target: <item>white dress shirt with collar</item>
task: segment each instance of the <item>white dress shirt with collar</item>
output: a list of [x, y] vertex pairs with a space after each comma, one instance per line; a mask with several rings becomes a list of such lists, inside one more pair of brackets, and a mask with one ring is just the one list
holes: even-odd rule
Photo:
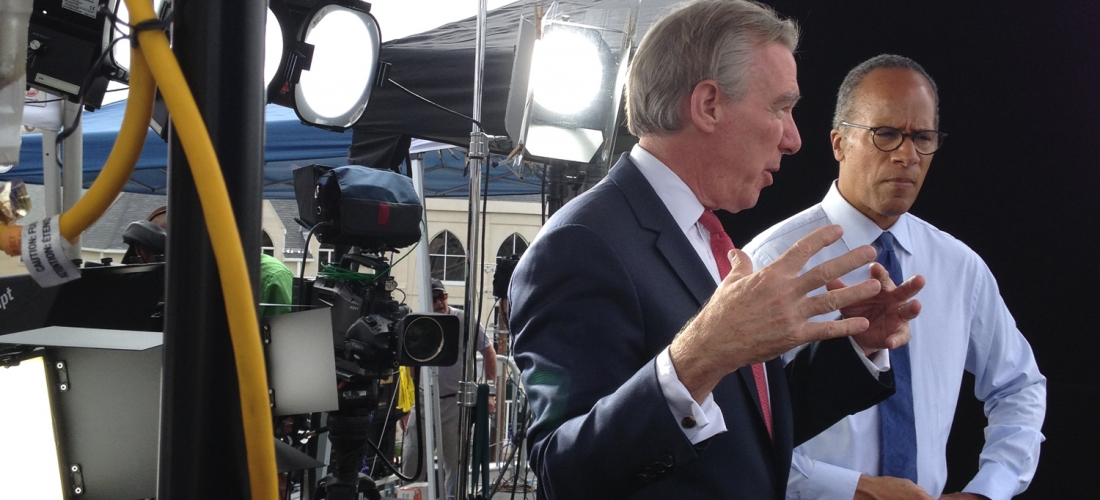
[[[653, 188], [708, 270], [716, 284], [721, 282], [715, 257], [710, 246], [710, 232], [698, 221], [705, 209], [691, 189], [674, 172], [641, 146], [635, 145], [628, 156]], [[691, 415], [697, 424], [691, 428], [681, 428], [692, 443], [696, 444], [727, 430], [721, 410], [709, 394], [702, 405], [696, 403], [684, 385], [679, 381], [666, 347], [657, 357], [658, 379], [670, 408], [677, 422]], [[876, 375], [889, 369], [888, 356], [874, 356], [869, 360], [853, 342], [854, 348], [870, 372]]]
[[[1030, 345], [1021, 334], [1000, 295], [996, 281], [982, 259], [966, 245], [911, 214], [903, 214], [889, 230], [895, 238], [898, 258], [905, 278], [921, 273], [927, 284], [916, 297], [923, 304], [919, 317], [910, 322], [911, 336], [910, 349], [918, 460], [918, 484], [936, 498], [942, 493], [947, 476], [946, 447], [964, 370], [975, 374], [974, 394], [984, 403], [988, 419], [985, 444], [979, 460], [980, 470], [963, 491], [1001, 500], [1022, 492], [1032, 480], [1038, 461], [1046, 403], [1046, 378], [1039, 372]], [[795, 449], [787, 495], [788, 499], [852, 500], [860, 474], [879, 475], [880, 466], [879, 412], [876, 406], [842, 420], [821, 434]], [[758, 235], [744, 250], [752, 256], [755, 269], [768, 264], [800, 238], [819, 227], [838, 223], [845, 229], [842, 239], [812, 257], [804, 270], [876, 239], [883, 231], [844, 199], [834, 183], [823, 201]], [[857, 270], [841, 279], [848, 285], [868, 278], [867, 269]], [[834, 319], [836, 313], [819, 319]], [[794, 352], [784, 356], [789, 362]]]

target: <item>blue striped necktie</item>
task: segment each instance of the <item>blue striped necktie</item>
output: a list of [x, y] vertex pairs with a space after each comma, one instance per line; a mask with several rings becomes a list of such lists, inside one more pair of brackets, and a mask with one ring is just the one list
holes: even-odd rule
[[[881, 475], [905, 478], [917, 483], [917, 452], [909, 348], [908, 344], [890, 351], [890, 359], [893, 372], [896, 390], [895, 394], [878, 405], [880, 418]], [[890, 232], [883, 232], [874, 244], [878, 251], [877, 262], [884, 266], [895, 285], [900, 285], [903, 281], [902, 271], [894, 247], [894, 238]]]

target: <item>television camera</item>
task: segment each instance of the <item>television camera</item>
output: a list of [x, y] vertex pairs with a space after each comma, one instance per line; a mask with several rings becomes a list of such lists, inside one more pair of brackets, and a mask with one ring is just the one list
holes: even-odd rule
[[339, 409], [328, 416], [329, 438], [332, 446], [329, 474], [319, 481], [316, 498], [335, 500], [357, 498], [360, 492], [370, 498], [381, 498], [373, 479], [359, 472], [367, 446], [372, 412], [378, 408], [380, 382], [396, 374], [399, 366], [448, 366], [457, 363], [460, 325], [457, 316], [434, 313], [411, 313], [408, 307], [392, 297], [399, 285], [388, 272], [393, 267], [387, 255], [415, 243], [420, 238], [423, 208], [409, 178], [391, 171], [358, 166], [330, 167], [311, 165], [293, 171], [299, 217], [323, 243], [336, 244], [340, 264], [325, 269], [309, 287], [303, 281], [300, 296], [309, 296], [314, 305], [331, 306], [337, 377], [339, 381]]

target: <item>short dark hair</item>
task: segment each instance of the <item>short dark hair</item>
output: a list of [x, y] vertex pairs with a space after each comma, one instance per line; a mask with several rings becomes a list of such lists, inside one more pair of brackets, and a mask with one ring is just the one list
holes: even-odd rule
[[838, 91], [837, 101], [832, 125], [833, 129], [840, 129], [840, 123], [850, 119], [855, 95], [862, 80], [871, 72], [877, 69], [907, 69], [922, 75], [929, 83], [932, 89], [935, 102], [934, 126], [938, 129], [939, 115], [939, 104], [938, 89], [936, 83], [923, 67], [910, 58], [892, 54], [882, 54], [864, 61], [851, 70], [844, 79]]

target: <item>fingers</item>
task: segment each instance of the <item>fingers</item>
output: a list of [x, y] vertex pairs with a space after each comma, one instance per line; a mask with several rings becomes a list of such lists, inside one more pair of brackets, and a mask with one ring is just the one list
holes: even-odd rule
[[731, 265], [731, 270], [727, 278], [731, 276], [735, 280], [753, 273], [753, 265], [750, 257], [744, 252], [739, 249], [734, 248], [728, 253], [727, 258], [729, 258]]
[[[803, 268], [810, 258], [823, 248], [837, 241], [843, 234], [842, 228], [838, 224], [820, 228], [802, 238], [771, 264], [791, 273], [796, 273]], [[818, 286], [822, 286], [832, 279], [821, 282]], [[837, 274], [834, 278], [841, 276]]]
[[871, 298], [878, 294], [882, 285], [876, 280], [866, 280], [857, 284], [829, 291], [806, 299], [805, 308], [802, 312], [807, 318], [835, 311], [857, 302]]
[[916, 318], [920, 313], [922, 306], [919, 300], [913, 300], [899, 306], [899, 316], [904, 320], [908, 321]]
[[908, 300], [917, 294], [925, 285], [925, 279], [920, 275], [915, 275], [898, 286], [896, 290], [894, 291], [897, 296], [897, 300]]
[[837, 290], [843, 288], [847, 286], [841, 279], [836, 279], [826, 284], [826, 290], [829, 291]]
[[800, 294], [804, 294], [821, 287], [846, 274], [871, 262], [875, 257], [874, 249], [870, 246], [865, 245], [857, 248], [841, 256], [825, 262], [811, 269], [797, 279], [795, 285]]
[[806, 335], [805, 342], [812, 342], [859, 334], [869, 328], [869, 323], [865, 318], [857, 317], [838, 320], [819, 322], [809, 322], [803, 330]]
[[891, 291], [897, 288], [886, 269], [879, 262], [875, 262], [870, 265], [869, 272], [870, 278], [879, 281], [882, 285], [884, 291]]

